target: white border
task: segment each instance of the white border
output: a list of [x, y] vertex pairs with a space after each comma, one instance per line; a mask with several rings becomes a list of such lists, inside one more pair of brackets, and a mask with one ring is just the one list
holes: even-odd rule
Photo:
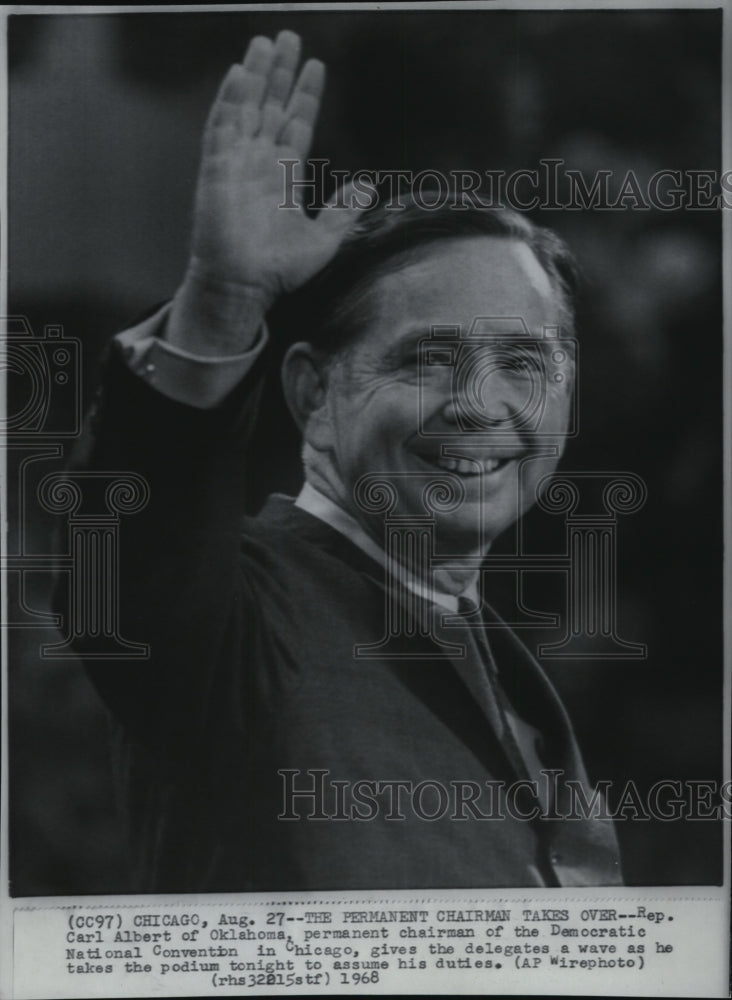
[[[732, 0], [647, 0], [635, 4], [627, 0], [605, 0], [600, 4], [587, 0], [506, 0], [482, 2], [471, 0], [438, 0], [434, 2], [353, 3], [347, 4], [309, 3], [160, 5], [5, 5], [2, 11], [3, 41], [0, 57], [0, 77], [5, 85], [5, 100], [0, 108], [0, 149], [3, 165], [8, 163], [8, 101], [7, 22], [8, 15], [157, 13], [326, 11], [443, 10], [634, 10], [654, 11], [700, 9], [722, 9], [723, 17], [722, 171], [732, 171]], [[2, 700], [2, 744], [0, 808], [2, 819], [0, 837], [0, 999], [10, 998], [13, 961], [13, 911], [40, 911], [80, 906], [88, 910], [95, 905], [154, 906], [214, 901], [217, 897], [164, 896], [160, 897], [62, 897], [11, 899], [8, 895], [8, 738], [7, 637], [4, 629], [0, 638], [3, 666], [0, 688]], [[732, 713], [732, 533], [732, 367], [732, 283], [729, 278], [732, 255], [732, 212], [723, 212], [724, 312], [724, 477], [725, 498], [724, 525], [725, 548], [724, 571], [725, 644], [724, 703], [725, 780], [730, 780], [730, 717]], [[707, 893], [710, 898], [728, 898], [732, 858], [730, 822], [724, 828], [724, 888], [718, 892], [713, 887], [613, 890], [613, 898], [657, 898], [674, 892], [685, 897]], [[1, 193], [0, 260], [7, 261], [8, 239], [8, 206], [7, 170], [3, 170]], [[3, 558], [7, 551], [7, 496], [3, 489], [0, 504], [2, 527], [0, 546]], [[0, 274], [0, 315], [7, 315], [7, 271], [4, 265]], [[288, 894], [290, 898], [315, 902], [347, 895], [332, 893]], [[268, 898], [258, 894], [241, 895], [242, 905], [259, 905]], [[374, 899], [397, 896], [414, 897], [415, 893], [363, 893], [359, 896]], [[524, 890], [492, 892], [502, 898], [527, 898]], [[3, 372], [0, 376], [0, 402], [4, 408], [6, 386]], [[727, 904], [725, 937], [730, 938], [730, 910]], [[6, 457], [3, 448], [0, 472], [5, 483]], [[6, 613], [7, 591], [2, 587], [2, 614]], [[564, 982], [560, 992], [577, 992]], [[592, 891], [597, 898], [609, 895], [605, 890]], [[670, 992], [656, 995], [674, 995], [673, 984], [668, 984]], [[557, 904], [557, 890], [553, 890], [552, 903]], [[234, 895], [228, 895], [225, 905], [230, 905]]]

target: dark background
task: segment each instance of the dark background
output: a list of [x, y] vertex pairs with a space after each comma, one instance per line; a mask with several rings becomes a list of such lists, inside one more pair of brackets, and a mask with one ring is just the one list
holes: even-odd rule
[[[339, 12], [331, 12], [36, 16], [10, 16], [9, 313], [27, 316], [37, 336], [52, 322], [83, 342], [81, 391], [88, 402], [101, 349], [110, 337], [144, 309], [172, 295], [184, 266], [201, 127], [221, 76], [252, 35], [290, 28], [303, 35], [304, 52], [327, 62], [329, 81], [312, 156], [328, 157], [336, 169], [535, 169], [540, 158], [562, 157], [568, 167], [648, 178], [657, 169], [720, 169], [720, 11], [614, 12]], [[591, 471], [630, 470], [645, 478], [649, 499], [641, 512], [620, 520], [619, 617], [622, 638], [648, 644], [647, 661], [559, 661], [544, 664], [571, 712], [592, 778], [636, 783], [641, 792], [659, 779], [720, 781], [722, 762], [722, 588], [721, 217], [719, 211], [538, 211], [532, 217], [564, 234], [583, 265], [588, 284], [581, 311], [581, 435], [569, 445], [564, 467]], [[113, 803], [104, 713], [76, 661], [42, 661], [38, 646], [57, 637], [51, 628], [13, 629], [10, 662], [11, 880], [15, 895], [125, 891], [124, 849]], [[718, 823], [619, 822], [627, 881], [637, 884], [706, 884], [721, 881], [721, 834]], [[294, 490], [298, 479], [295, 437], [274, 391], [256, 446], [265, 460], [252, 504], [274, 488]], [[61, 463], [52, 457], [39, 462], [26, 497], [11, 477], [9, 499], [11, 550], [22, 541], [27, 553], [48, 553], [53, 520], [40, 514], [31, 486]], [[526, 520], [526, 546], [549, 551], [562, 540], [561, 520], [532, 512]], [[36, 612], [48, 606], [49, 574], [29, 575], [23, 600]], [[56, 396], [45, 429], [62, 427], [69, 401]], [[11, 373], [11, 408], [24, 390]], [[521, 633], [531, 648], [545, 635]]]

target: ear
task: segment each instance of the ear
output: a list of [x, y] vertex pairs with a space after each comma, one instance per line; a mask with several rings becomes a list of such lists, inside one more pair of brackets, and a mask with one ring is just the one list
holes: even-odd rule
[[332, 442], [330, 417], [327, 396], [327, 380], [322, 364], [317, 358], [311, 344], [303, 341], [289, 347], [282, 364], [282, 382], [285, 399], [292, 415], [304, 439], [317, 450], [325, 450]]

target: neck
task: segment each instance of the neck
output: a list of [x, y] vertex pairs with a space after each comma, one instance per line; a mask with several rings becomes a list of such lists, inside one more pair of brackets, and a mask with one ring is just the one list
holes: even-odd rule
[[313, 489], [333, 502], [350, 516], [354, 518], [354, 512], [348, 502], [340, 477], [336, 476], [329, 464], [325, 464], [318, 461], [318, 455], [306, 444], [303, 450], [303, 460], [305, 480]]

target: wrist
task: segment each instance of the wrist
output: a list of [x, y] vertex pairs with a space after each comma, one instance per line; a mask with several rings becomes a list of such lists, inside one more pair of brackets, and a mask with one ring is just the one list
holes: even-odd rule
[[265, 312], [273, 305], [279, 293], [276, 280], [268, 282], [262, 279], [248, 280], [224, 276], [223, 269], [212, 266], [193, 253], [189, 259], [183, 285], [189, 284], [205, 295], [215, 299], [249, 299], [260, 302]]
[[208, 274], [193, 260], [181, 285], [175, 294], [164, 334], [166, 342], [200, 356], [223, 357], [245, 352], [253, 345], [268, 310], [274, 302], [274, 297], [261, 285], [232, 281]]

